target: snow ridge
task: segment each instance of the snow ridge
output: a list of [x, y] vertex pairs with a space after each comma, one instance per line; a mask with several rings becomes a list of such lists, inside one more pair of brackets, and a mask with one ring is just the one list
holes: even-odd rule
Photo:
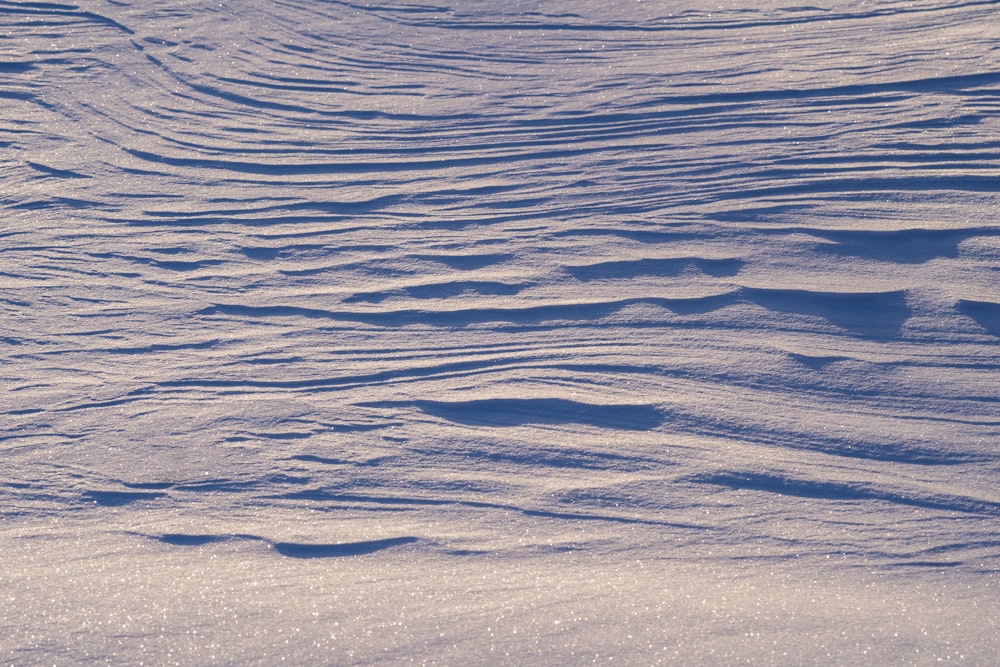
[[0, 646], [0, 658], [17, 663], [203, 664], [470, 662], [566, 664], [615, 658], [637, 664], [927, 662], [963, 657], [977, 665], [996, 656], [1000, 410], [1000, 226], [998, 222], [1000, 66], [995, 2], [831, 2], [822, 7], [642, 2], [379, 3], [326, 1], [0, 3], [0, 374], [0, 446], [7, 471], [0, 488]]

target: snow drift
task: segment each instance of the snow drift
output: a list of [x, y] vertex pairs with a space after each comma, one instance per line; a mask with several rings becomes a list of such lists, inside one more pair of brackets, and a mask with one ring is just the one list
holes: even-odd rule
[[766, 3], [610, 2], [191, 2], [82, 0], [78, 4], [0, 1], [0, 366], [5, 388], [0, 398], [0, 658], [13, 664], [314, 664], [851, 663], [990, 662], [999, 650], [1000, 225], [996, 222], [1000, 169], [1000, 25], [995, 2]]

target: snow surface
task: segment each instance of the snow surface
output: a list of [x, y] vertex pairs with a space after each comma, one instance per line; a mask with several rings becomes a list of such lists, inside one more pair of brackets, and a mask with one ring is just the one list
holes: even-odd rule
[[82, 0], [77, 3], [0, 1], [0, 449], [0, 662], [14, 664], [673, 664], [994, 664], [1000, 651], [1000, 223], [1000, 4], [994, 1], [731, 2], [566, 0], [426, 4], [404, 0]]

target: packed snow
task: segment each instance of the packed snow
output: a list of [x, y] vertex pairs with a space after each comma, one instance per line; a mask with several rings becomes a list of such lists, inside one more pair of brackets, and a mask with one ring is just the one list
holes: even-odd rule
[[75, 3], [0, 0], [0, 455], [0, 662], [13, 665], [726, 664], [996, 664], [1000, 632], [1000, 3], [956, 0], [794, 2], [542, 0], [424, 4], [424, 0], [81, 0]]

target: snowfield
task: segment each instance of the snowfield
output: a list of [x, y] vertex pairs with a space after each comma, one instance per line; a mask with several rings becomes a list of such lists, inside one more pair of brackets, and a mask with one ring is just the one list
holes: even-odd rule
[[794, 2], [542, 0], [425, 4], [425, 0], [81, 0], [77, 3], [0, 0], [0, 636], [0, 662], [13, 665], [728, 664], [995, 665], [1000, 638], [1000, 3], [956, 0]]

